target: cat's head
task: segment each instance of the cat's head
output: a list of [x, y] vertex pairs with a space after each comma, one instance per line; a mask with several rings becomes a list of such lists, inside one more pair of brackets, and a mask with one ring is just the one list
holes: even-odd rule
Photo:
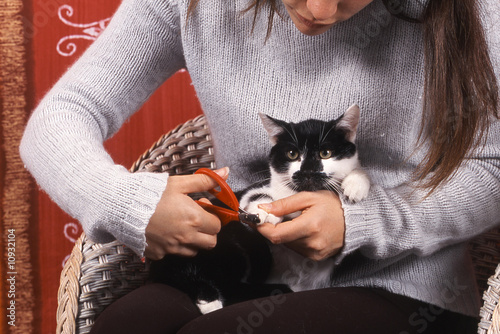
[[354, 142], [359, 121], [359, 109], [358, 105], [353, 105], [339, 118], [329, 121], [323, 121], [311, 119], [296, 123], [290, 123], [272, 118], [264, 114], [259, 114], [273, 144], [270, 154], [271, 181], [280, 183], [295, 191], [312, 191], [328, 189], [338, 192], [341, 181], [355, 168], [358, 167], [358, 159]]

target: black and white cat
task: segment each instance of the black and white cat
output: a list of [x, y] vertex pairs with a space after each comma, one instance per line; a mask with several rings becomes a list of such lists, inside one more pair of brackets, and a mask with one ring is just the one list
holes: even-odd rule
[[275, 217], [258, 208], [259, 204], [287, 197], [302, 191], [330, 190], [345, 195], [351, 202], [358, 202], [367, 196], [370, 186], [370, 180], [360, 165], [356, 148], [355, 141], [360, 114], [358, 105], [352, 105], [342, 116], [335, 120], [327, 122], [312, 119], [296, 123], [289, 123], [272, 118], [264, 114], [259, 114], [273, 144], [269, 157], [269, 170], [270, 174], [269, 183], [259, 188], [250, 188], [242, 194], [240, 201], [240, 206], [251, 213], [258, 213], [262, 221], [276, 224], [281, 222], [284, 217]]
[[[333, 263], [331, 259], [318, 262], [307, 259], [282, 245], [272, 245], [254, 229], [239, 222], [232, 222], [222, 228], [218, 236], [217, 246], [211, 251], [200, 251], [195, 258], [184, 258], [168, 255], [160, 261], [153, 262], [151, 269], [153, 281], [165, 283], [184, 291], [196, 302], [202, 313], [208, 313], [234, 301], [251, 297], [264, 296], [277, 287], [282, 291], [288, 291], [288, 287], [293, 291], [309, 290], [329, 286]], [[361, 168], [354, 142], [359, 121], [359, 107], [353, 104], [340, 118], [328, 122], [316, 120], [308, 120], [297, 123], [288, 123], [260, 113], [261, 119], [273, 145], [266, 164], [269, 178], [257, 186], [251, 187], [239, 193], [241, 207], [249, 212], [258, 214], [262, 223], [278, 224], [301, 213], [296, 213], [286, 217], [277, 217], [257, 208], [260, 203], [268, 203], [304, 191], [330, 190], [343, 195], [349, 200], [355, 202], [362, 200], [368, 195], [370, 184], [368, 176]]]
[[[258, 214], [262, 223], [278, 224], [285, 220], [289, 220], [300, 214], [300, 212], [284, 217], [277, 217], [258, 208], [259, 204], [268, 203], [304, 191], [328, 190], [343, 194], [349, 201], [358, 202], [365, 198], [368, 194], [370, 187], [369, 177], [360, 166], [355, 141], [360, 115], [359, 106], [353, 105], [338, 119], [327, 122], [316, 120], [308, 120], [298, 123], [289, 123], [260, 114], [261, 119], [273, 145], [269, 158], [269, 183], [257, 188], [249, 189], [241, 196], [240, 206], [248, 212]], [[305, 258], [283, 245], [271, 245], [273, 264], [271, 274], [265, 282], [286, 284], [294, 291], [310, 290], [329, 286], [333, 267], [333, 259], [316, 262]]]

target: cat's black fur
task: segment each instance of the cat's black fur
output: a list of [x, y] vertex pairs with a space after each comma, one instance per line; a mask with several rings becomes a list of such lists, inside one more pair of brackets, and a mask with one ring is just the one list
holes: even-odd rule
[[[267, 242], [263, 236], [253, 229], [239, 222], [235, 221], [224, 226], [218, 234], [216, 247], [211, 250], [201, 250], [194, 258], [188, 258], [172, 255], [165, 256], [162, 260], [151, 262], [151, 277], [153, 281], [167, 284], [184, 292], [195, 302], [221, 300], [224, 305], [246, 299], [245, 295], [249, 293], [250, 288], [254, 294], [256, 290], [262, 290], [262, 296], [266, 295], [267, 288], [261, 286], [265, 281], [272, 266], [272, 256]], [[284, 290], [289, 290], [285, 287], [280, 287]]]

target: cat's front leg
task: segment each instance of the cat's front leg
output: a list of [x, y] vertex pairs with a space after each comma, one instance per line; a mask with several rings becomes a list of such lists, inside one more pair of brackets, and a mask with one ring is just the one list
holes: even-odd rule
[[368, 176], [365, 171], [360, 168], [356, 168], [350, 173], [346, 176], [341, 185], [344, 194], [350, 201], [354, 202], [358, 202], [362, 200], [367, 197], [369, 192], [370, 186], [370, 180]]

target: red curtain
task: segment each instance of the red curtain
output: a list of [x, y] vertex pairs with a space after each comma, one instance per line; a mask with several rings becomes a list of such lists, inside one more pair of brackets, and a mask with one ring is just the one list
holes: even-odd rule
[[[28, 71], [31, 82], [28, 94], [32, 99], [32, 106], [36, 104], [63, 73], [82, 53], [105, 28], [120, 2], [120, 0], [93, 1], [59, 0], [39, 0], [31, 2], [31, 10], [24, 16], [25, 34], [29, 42]], [[76, 238], [81, 234], [81, 228], [76, 221], [61, 211], [48, 197], [45, 193], [36, 190], [33, 205], [33, 217], [30, 228], [32, 273], [34, 296], [23, 296], [35, 300], [33, 327], [33, 333], [54, 333], [60, 272]], [[106, 145], [116, 162], [128, 167], [163, 134], [176, 125], [200, 114], [201, 110], [191, 85], [188, 73], [181, 71], [165, 83], [144, 106]]]

